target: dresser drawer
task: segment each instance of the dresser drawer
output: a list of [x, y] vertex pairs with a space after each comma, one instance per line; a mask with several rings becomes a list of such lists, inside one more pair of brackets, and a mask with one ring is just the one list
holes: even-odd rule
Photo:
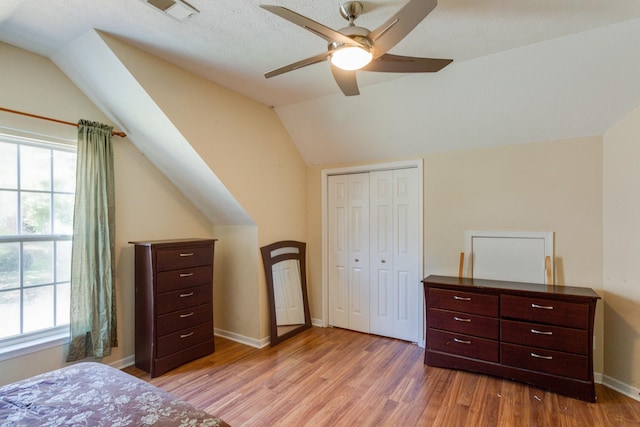
[[158, 338], [170, 333], [189, 328], [196, 325], [212, 321], [212, 312], [213, 314], [212, 304], [209, 303], [165, 314], [157, 317], [156, 324]]
[[159, 294], [156, 299], [157, 303], [157, 314], [163, 314], [190, 307], [212, 302], [212, 285], [209, 284], [190, 288], [186, 288], [181, 290]]
[[207, 265], [211, 265], [213, 261], [213, 247], [209, 245], [210, 246], [196, 246], [173, 249], [159, 249], [157, 252], [157, 271], [163, 271]]
[[436, 308], [493, 317], [497, 317], [499, 313], [499, 297], [496, 295], [489, 295], [477, 293], [453, 291], [444, 289], [430, 288], [428, 294], [428, 306], [431, 308]]
[[157, 349], [156, 358], [161, 358], [184, 349], [201, 343], [207, 340], [213, 339], [213, 326], [212, 321], [204, 324], [181, 330], [177, 332], [157, 338]]
[[581, 329], [575, 329], [556, 326], [538, 324], [506, 320], [501, 320], [501, 341], [535, 347], [586, 355], [588, 354], [588, 341], [587, 330]]
[[585, 381], [589, 381], [589, 365], [587, 356], [573, 354], [511, 344], [501, 343], [501, 362], [506, 365], [529, 370], [543, 372], [560, 376], [573, 378]]
[[203, 284], [212, 283], [213, 270], [211, 265], [207, 266], [197, 267], [177, 270], [165, 271], [157, 274], [157, 292], [159, 293], [172, 291]]
[[428, 311], [428, 327], [447, 331], [456, 332], [468, 335], [493, 339], [498, 339], [499, 335], [499, 319], [489, 317], [430, 308]]
[[576, 328], [584, 329], [588, 329], [589, 309], [589, 305], [577, 303], [541, 298], [506, 295], [502, 295], [500, 308], [502, 317], [532, 321]]
[[456, 334], [433, 329], [429, 329], [428, 336], [427, 349], [434, 350], [497, 363], [499, 362], [499, 343], [496, 341], [460, 334]]

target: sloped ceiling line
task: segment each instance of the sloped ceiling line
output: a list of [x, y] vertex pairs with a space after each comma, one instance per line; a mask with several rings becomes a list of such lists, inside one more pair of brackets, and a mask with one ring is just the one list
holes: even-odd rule
[[131, 141], [214, 225], [256, 225], [252, 219], [164, 113], [130, 73], [95, 30], [90, 30], [52, 56], [53, 61], [108, 117], [128, 134]]

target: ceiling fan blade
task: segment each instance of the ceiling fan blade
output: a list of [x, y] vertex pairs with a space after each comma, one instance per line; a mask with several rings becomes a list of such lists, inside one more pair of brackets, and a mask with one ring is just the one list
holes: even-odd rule
[[356, 78], [356, 72], [343, 70], [335, 66], [331, 65], [331, 70], [335, 80], [345, 96], [350, 96], [359, 95], [359, 91]]
[[284, 7], [271, 5], [260, 5], [260, 7], [293, 23], [321, 37], [329, 42], [336, 42], [354, 45], [361, 45], [358, 42], [332, 29]]
[[452, 62], [452, 59], [445, 59], [420, 58], [388, 54], [384, 54], [361, 69], [364, 71], [389, 72], [409, 73], [426, 72], [437, 72]]
[[397, 13], [379, 27], [370, 32], [369, 37], [375, 45], [374, 54], [374, 58], [380, 57], [384, 54], [399, 42], [410, 32], [437, 6], [437, 0], [410, 0], [407, 4], [400, 9]]
[[296, 62], [276, 69], [268, 72], [264, 74], [265, 78], [269, 78], [310, 65], [321, 62], [327, 60], [328, 54], [327, 52], [323, 52], [319, 54]]

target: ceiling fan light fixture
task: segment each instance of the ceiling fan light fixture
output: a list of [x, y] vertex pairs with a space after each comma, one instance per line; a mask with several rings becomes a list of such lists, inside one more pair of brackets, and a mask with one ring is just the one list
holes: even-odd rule
[[331, 63], [337, 67], [344, 70], [351, 71], [358, 70], [364, 67], [371, 62], [373, 55], [371, 50], [360, 46], [348, 45], [344, 45], [334, 48], [331, 52], [330, 59]]

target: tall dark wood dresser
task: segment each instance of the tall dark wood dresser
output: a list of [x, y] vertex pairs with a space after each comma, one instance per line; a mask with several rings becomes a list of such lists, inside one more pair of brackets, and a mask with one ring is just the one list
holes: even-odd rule
[[155, 377], [160, 375], [189, 361], [208, 355], [214, 351], [213, 326], [213, 264], [215, 239], [188, 239], [186, 240], [164, 240], [128, 242], [135, 245], [135, 365]]
[[440, 276], [429, 276], [423, 280], [426, 302], [426, 341], [425, 364], [431, 366], [458, 369], [493, 375], [526, 383], [568, 396], [591, 402], [596, 400], [593, 370], [593, 345], [594, 317], [598, 296], [592, 289], [566, 286], [550, 286], [537, 284]]

